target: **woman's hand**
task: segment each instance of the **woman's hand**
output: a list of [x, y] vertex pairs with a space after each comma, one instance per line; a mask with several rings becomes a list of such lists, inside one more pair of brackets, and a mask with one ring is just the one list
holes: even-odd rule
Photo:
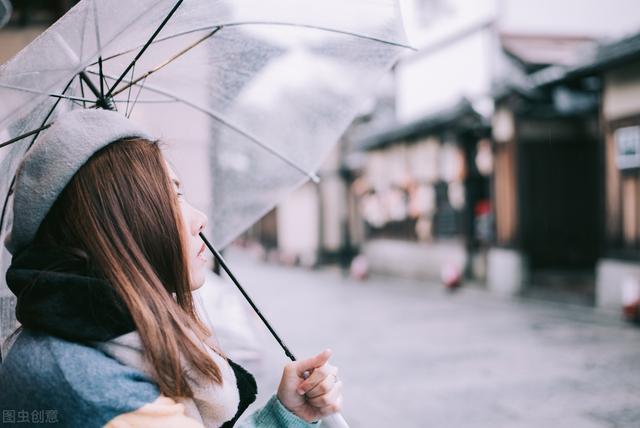
[[[309, 359], [293, 362], [285, 366], [277, 395], [281, 403], [292, 413], [308, 422], [313, 422], [331, 414], [340, 411], [342, 403], [342, 382], [337, 378], [338, 368], [327, 363], [331, 355], [330, 349], [325, 351]], [[308, 378], [304, 379], [305, 373], [309, 374]]]

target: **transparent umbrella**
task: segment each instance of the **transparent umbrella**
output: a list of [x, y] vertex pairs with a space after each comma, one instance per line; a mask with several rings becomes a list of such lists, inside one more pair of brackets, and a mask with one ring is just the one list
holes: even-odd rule
[[[193, 203], [209, 215], [209, 248], [223, 248], [294, 189], [309, 179], [318, 180], [315, 173], [327, 153], [353, 119], [366, 95], [407, 47], [397, 0], [235, 0], [231, 1], [199, 0], [83, 0], [0, 69], [0, 238], [3, 242], [13, 220], [11, 189], [18, 164], [31, 145], [61, 112], [79, 108], [113, 108], [159, 135], [166, 144], [165, 153], [178, 172]], [[9, 293], [3, 278], [11, 257], [2, 247], [0, 285], [2, 334], [11, 328], [11, 312], [6, 308]]]

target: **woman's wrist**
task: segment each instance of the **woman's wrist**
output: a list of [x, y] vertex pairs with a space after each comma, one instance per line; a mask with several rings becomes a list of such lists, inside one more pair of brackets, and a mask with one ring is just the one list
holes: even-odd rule
[[285, 411], [293, 415], [306, 423], [311, 424], [315, 424], [319, 423], [319, 420], [316, 420], [308, 421], [300, 416], [297, 415], [294, 409], [289, 409], [277, 393], [274, 396], [279, 405], [282, 407], [283, 411]]
[[316, 427], [319, 423], [319, 421], [309, 422], [298, 416], [292, 411], [286, 407], [276, 394], [274, 394], [265, 407], [271, 410], [270, 414], [274, 418], [273, 422], [278, 426], [285, 426], [289, 428], [307, 428], [311, 426]]

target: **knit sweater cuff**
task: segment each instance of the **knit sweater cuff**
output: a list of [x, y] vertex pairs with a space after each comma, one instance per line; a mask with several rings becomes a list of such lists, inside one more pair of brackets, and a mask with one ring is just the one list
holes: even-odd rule
[[271, 427], [304, 428], [317, 427], [321, 424], [319, 422], [309, 423], [300, 418], [288, 410], [279, 400], [276, 395], [273, 395], [269, 401], [261, 410], [257, 420], [260, 424], [260, 426]]

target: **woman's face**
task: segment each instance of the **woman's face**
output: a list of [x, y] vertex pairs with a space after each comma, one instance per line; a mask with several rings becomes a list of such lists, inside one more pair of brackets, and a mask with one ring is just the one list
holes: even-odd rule
[[196, 289], [202, 286], [205, 280], [205, 270], [208, 266], [208, 262], [205, 245], [199, 236], [199, 232], [204, 229], [207, 223], [207, 219], [206, 215], [189, 204], [182, 194], [180, 181], [172, 167], [165, 161], [176, 192], [178, 196], [178, 202], [181, 212], [183, 227], [184, 227], [182, 232], [185, 237], [187, 257], [189, 265], [191, 288]]

